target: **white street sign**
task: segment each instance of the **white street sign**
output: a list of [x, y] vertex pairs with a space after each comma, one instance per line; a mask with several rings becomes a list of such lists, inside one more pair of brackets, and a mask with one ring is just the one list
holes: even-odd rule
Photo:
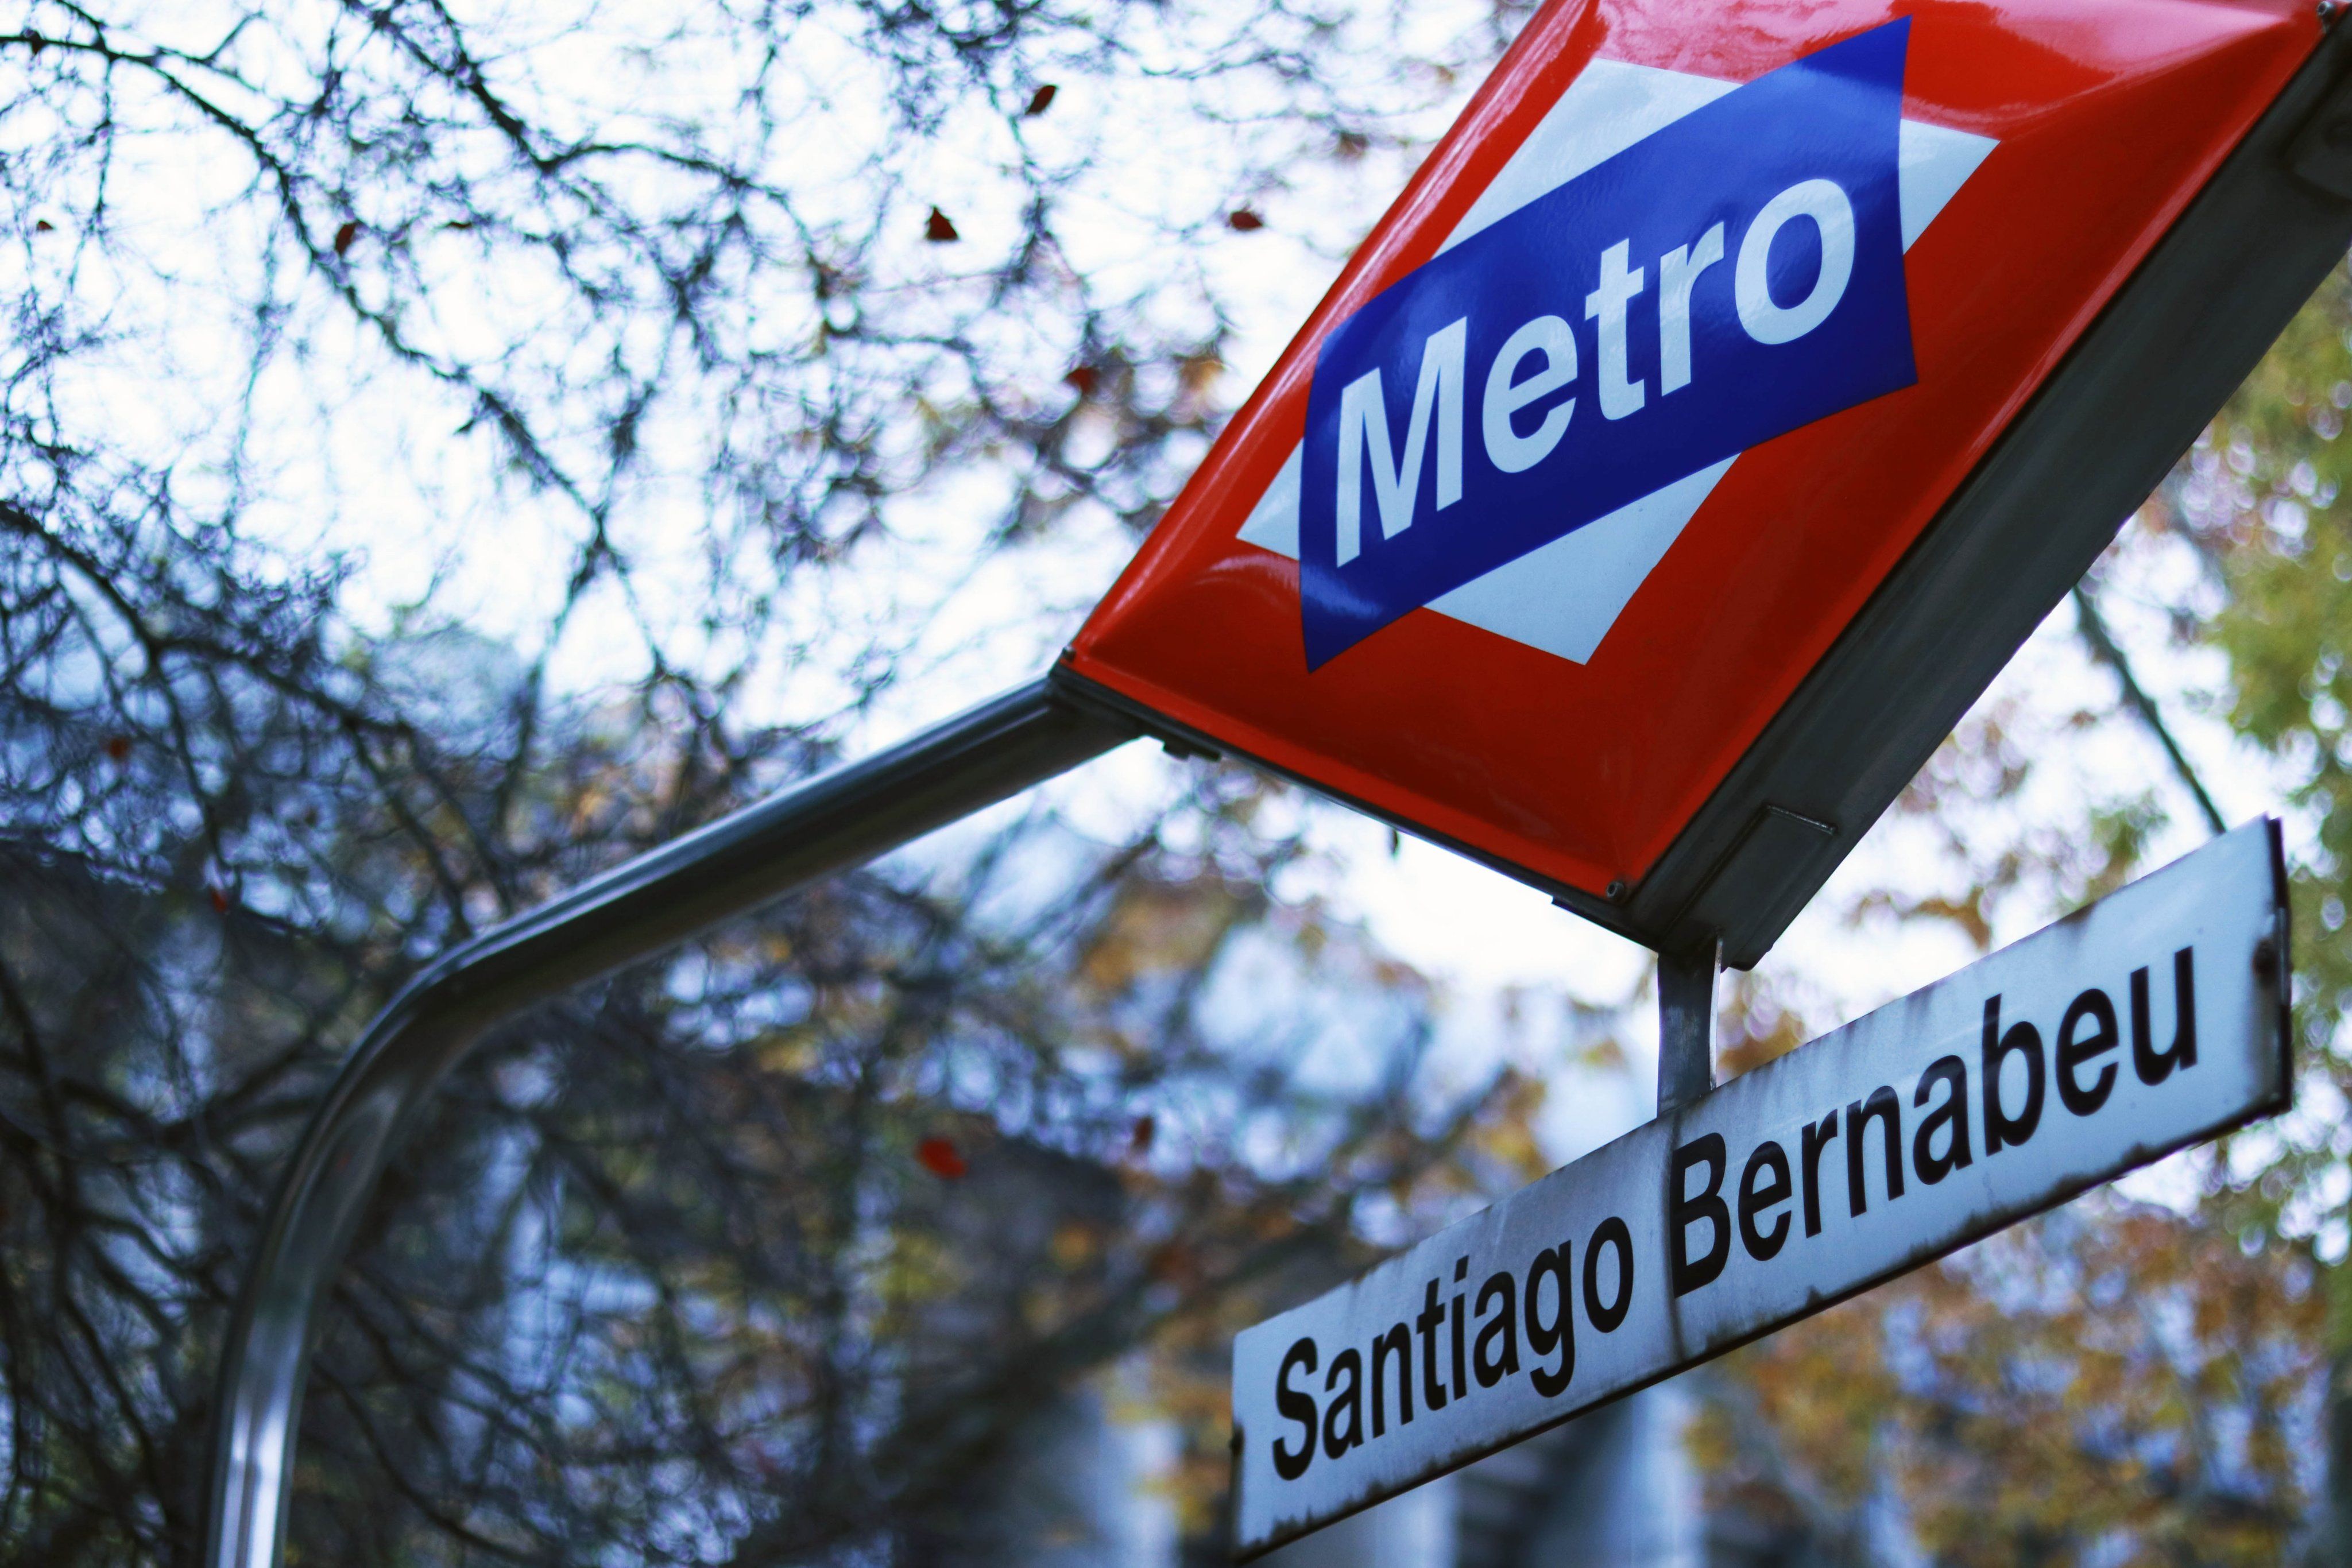
[[1234, 1352], [1238, 1551], [1250, 1556], [1827, 1306], [2173, 1150], [2287, 1105], [2284, 880], [2275, 823], [2255, 822], [1954, 976], [1840, 1029], [1592, 1153], [1339, 1289], [1240, 1334]]

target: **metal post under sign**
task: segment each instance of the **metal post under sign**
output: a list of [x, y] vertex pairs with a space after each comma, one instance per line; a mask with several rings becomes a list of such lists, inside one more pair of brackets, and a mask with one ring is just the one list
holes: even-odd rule
[[1358, 1281], [1244, 1332], [1235, 1342], [1233, 1397], [1238, 1437], [1237, 1550], [1248, 1557], [1805, 1316], [2163, 1155], [2285, 1107], [2289, 1099], [2285, 878], [2275, 821], [2241, 828], [2071, 917], [1692, 1101], [1396, 1257]]
[[312, 1337], [349, 1239], [400, 1138], [445, 1078], [496, 1023], [568, 988], [653, 954], [824, 876], [855, 866], [1090, 759], [1133, 737], [1134, 730], [1059, 700], [1042, 679], [985, 702], [883, 752], [814, 777], [625, 863], [444, 954], [400, 991], [364, 1033], [308, 1124], [274, 1194], [224, 1339], [213, 1431], [213, 1476], [204, 1563], [210, 1568], [274, 1568], [281, 1557]]

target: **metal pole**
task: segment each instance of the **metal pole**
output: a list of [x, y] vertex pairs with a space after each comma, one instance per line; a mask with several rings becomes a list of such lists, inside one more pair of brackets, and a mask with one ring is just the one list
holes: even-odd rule
[[1720, 965], [1720, 942], [1711, 938], [1695, 950], [1659, 954], [1657, 973], [1660, 1015], [1657, 1095], [1657, 1113], [1662, 1117], [1703, 1097], [1714, 1087], [1712, 1059], [1716, 986]]
[[316, 1311], [389, 1155], [411, 1118], [444, 1077], [490, 1027], [532, 1004], [673, 945], [714, 924], [833, 873], [857, 865], [1096, 757], [1140, 733], [1138, 728], [1055, 697], [1043, 678], [947, 721], [889, 750], [826, 773], [661, 847], [446, 954], [403, 989], [366, 1031], [311, 1120], [273, 1199], [225, 1341], [215, 1417], [206, 1568], [277, 1568], [283, 1531]]

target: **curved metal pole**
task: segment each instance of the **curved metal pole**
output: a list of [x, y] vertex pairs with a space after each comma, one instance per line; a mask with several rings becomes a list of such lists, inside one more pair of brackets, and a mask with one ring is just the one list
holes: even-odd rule
[[1138, 729], [1055, 699], [1043, 678], [949, 720], [889, 750], [828, 772], [645, 854], [446, 954], [404, 988], [366, 1031], [311, 1120], [275, 1196], [225, 1342], [215, 1418], [206, 1568], [276, 1568], [282, 1536], [316, 1310], [405, 1124], [446, 1074], [491, 1026], [525, 1007], [675, 944], [709, 925], [830, 873], [856, 865], [1084, 762], [1138, 735]]

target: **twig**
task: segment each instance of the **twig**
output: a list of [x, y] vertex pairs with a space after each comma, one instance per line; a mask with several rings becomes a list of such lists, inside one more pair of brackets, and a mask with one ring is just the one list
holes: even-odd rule
[[2225, 832], [2226, 821], [2167, 724], [2155, 700], [2137, 681], [2123, 651], [2111, 633], [2086, 588], [2078, 583], [2073, 591], [2080, 632], [2095, 658], [2116, 675], [2123, 695], [2163, 748], [2179, 779], [2196, 800], [2213, 834]]

